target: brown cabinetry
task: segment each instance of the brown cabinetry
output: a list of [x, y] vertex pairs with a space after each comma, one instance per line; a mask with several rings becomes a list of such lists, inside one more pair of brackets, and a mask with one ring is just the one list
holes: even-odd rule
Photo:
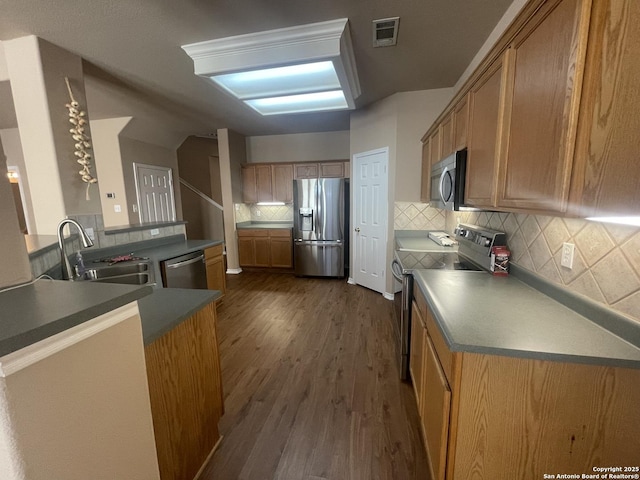
[[297, 179], [320, 178], [349, 178], [349, 162], [341, 161], [327, 161], [329, 162], [313, 163], [304, 163], [294, 164], [294, 178]]
[[463, 149], [467, 147], [467, 132], [469, 113], [469, 108], [468, 95], [466, 95], [460, 99], [453, 109], [453, 150], [456, 151]]
[[577, 110], [579, 103], [585, 50], [589, 11], [582, 12], [583, 5], [590, 3], [577, 0], [547, 1], [515, 38], [507, 51], [508, 59], [506, 65], [508, 90], [506, 94], [504, 112], [504, 142], [501, 150], [496, 206], [500, 207], [561, 212], [565, 210], [568, 197], [575, 141]]
[[238, 229], [238, 238], [239, 263], [241, 267], [259, 267], [292, 269], [293, 265], [292, 234], [290, 229]]
[[409, 371], [419, 411], [422, 404], [422, 378], [423, 352], [424, 342], [426, 338], [426, 324], [422, 315], [421, 310], [414, 301], [412, 304], [411, 325]]
[[191, 479], [195, 477], [220, 440], [218, 423], [224, 411], [219, 355], [216, 331], [216, 313], [215, 304], [211, 303], [144, 348], [152, 416], [161, 480]]
[[293, 175], [293, 168], [291, 164], [256, 164], [242, 166], [243, 199], [244, 203], [273, 202], [278, 202], [291, 203], [293, 199], [292, 187]]
[[585, 472], [585, 465], [635, 465], [638, 447], [637, 426], [640, 422], [640, 370], [624, 368], [451, 351], [417, 284], [414, 289], [414, 306], [421, 319], [426, 317], [426, 336], [423, 331], [422, 352], [416, 356], [422, 359], [421, 397], [418, 402], [423, 437], [432, 479], [483, 478], [499, 479], [526, 478], [541, 478], [548, 472]]
[[467, 204], [478, 207], [490, 207], [494, 206], [495, 179], [497, 171], [497, 149], [499, 138], [501, 93], [503, 88], [503, 59], [501, 56], [486, 72], [471, 89], [469, 96], [470, 108], [470, 121], [468, 139], [467, 167], [465, 193], [465, 200]]
[[204, 251], [206, 268], [207, 282], [207, 289], [216, 290], [222, 291], [223, 296], [226, 291], [226, 272], [223, 251], [223, 245], [219, 244], [205, 249]]
[[446, 116], [440, 125], [440, 143], [441, 141], [440, 155], [441, 159], [446, 157], [450, 155], [454, 152], [453, 137], [453, 114], [451, 113]]
[[430, 199], [431, 175], [431, 166], [430, 147], [429, 140], [428, 137], [425, 141], [423, 138], [421, 165], [421, 181], [420, 200], [424, 203], [429, 203]]

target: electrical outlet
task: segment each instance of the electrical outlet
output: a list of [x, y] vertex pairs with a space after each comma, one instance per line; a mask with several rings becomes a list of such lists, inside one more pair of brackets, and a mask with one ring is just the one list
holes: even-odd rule
[[571, 243], [563, 243], [561, 262], [561, 266], [572, 269], [575, 249], [575, 245]]
[[152, 236], [156, 236], [160, 234], [159, 229], [151, 229], [150, 232], [151, 237]]
[[132, 204], [132, 209], [133, 213], [137, 213], [138, 209], [137, 204]]
[[259, 217], [261, 216], [261, 214], [260, 210], [256, 210], [256, 216]]

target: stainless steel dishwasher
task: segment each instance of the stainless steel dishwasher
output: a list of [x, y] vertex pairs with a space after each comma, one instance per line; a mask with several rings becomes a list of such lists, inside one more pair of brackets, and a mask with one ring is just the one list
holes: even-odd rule
[[183, 255], [160, 262], [163, 285], [166, 288], [184, 288], [207, 289], [206, 267], [203, 250], [198, 251]]

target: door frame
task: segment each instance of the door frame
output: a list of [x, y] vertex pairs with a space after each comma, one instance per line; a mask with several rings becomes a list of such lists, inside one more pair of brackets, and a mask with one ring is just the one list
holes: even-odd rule
[[355, 201], [357, 190], [357, 177], [358, 161], [362, 158], [381, 153], [385, 155], [386, 180], [385, 191], [386, 197], [382, 205], [385, 213], [380, 216], [384, 221], [384, 263], [383, 284], [380, 293], [387, 298], [389, 294], [386, 291], [386, 277], [389, 271], [386, 267], [387, 259], [389, 200], [389, 158], [390, 148], [388, 146], [380, 148], [356, 153], [352, 155], [351, 170], [350, 205], [350, 216], [351, 220], [350, 225], [350, 276], [348, 279], [348, 284], [358, 284], [355, 280], [357, 255], [356, 249], [359, 248], [355, 236], [355, 229], [357, 220], [356, 209], [357, 205]]

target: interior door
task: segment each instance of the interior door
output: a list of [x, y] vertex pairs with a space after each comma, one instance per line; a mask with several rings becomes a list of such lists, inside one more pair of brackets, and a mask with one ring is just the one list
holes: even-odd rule
[[385, 293], [386, 277], [387, 210], [388, 200], [388, 147], [354, 155], [353, 194], [353, 226], [354, 274], [353, 278], [355, 283], [381, 293]]
[[174, 194], [171, 168], [135, 163], [133, 165], [136, 182], [136, 190], [138, 202], [138, 207], [140, 223], [145, 223], [171, 221], [176, 221]]

